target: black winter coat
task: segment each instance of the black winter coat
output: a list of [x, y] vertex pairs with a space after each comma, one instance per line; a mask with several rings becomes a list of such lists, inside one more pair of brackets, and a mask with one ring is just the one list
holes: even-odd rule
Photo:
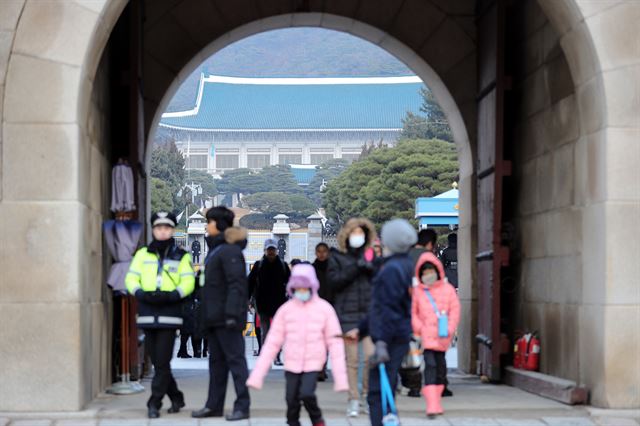
[[270, 317], [274, 317], [277, 310], [287, 301], [286, 287], [290, 274], [289, 266], [278, 257], [271, 264], [265, 257], [260, 261], [256, 262], [249, 275], [249, 296], [254, 296], [258, 313]]
[[327, 280], [334, 294], [334, 306], [344, 333], [357, 327], [361, 320], [367, 315], [371, 298], [371, 274], [361, 270], [358, 266], [358, 262], [362, 255], [351, 252], [344, 253], [332, 248], [327, 271]]
[[201, 323], [204, 329], [225, 327], [227, 320], [235, 320], [237, 330], [243, 330], [246, 324], [247, 312], [247, 288], [248, 290], [245, 259], [242, 251], [246, 246], [246, 231], [240, 228], [233, 227], [227, 229], [223, 235], [219, 235], [208, 241], [209, 249], [205, 269], [205, 282], [200, 291], [201, 301], [200, 309]]
[[450, 246], [444, 249], [440, 258], [443, 264], [446, 276], [449, 282], [456, 288], [458, 288], [458, 267], [457, 250], [457, 246]]
[[327, 278], [327, 272], [329, 260], [328, 259], [322, 262], [316, 259], [313, 264], [320, 286], [318, 293], [320, 297], [328, 302], [333, 305], [335, 300], [334, 292], [332, 288], [329, 284]]

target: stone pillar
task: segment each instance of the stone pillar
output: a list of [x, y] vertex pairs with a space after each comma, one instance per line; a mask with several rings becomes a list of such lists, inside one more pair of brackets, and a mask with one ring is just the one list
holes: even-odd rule
[[309, 223], [308, 227], [307, 250], [307, 259], [312, 263], [315, 259], [315, 249], [316, 245], [322, 241], [322, 228], [323, 230], [321, 219], [323, 218], [319, 214], [315, 214], [308, 217]]
[[245, 144], [241, 144], [240, 148], [239, 149], [239, 168], [246, 168], [248, 167], [247, 148]]

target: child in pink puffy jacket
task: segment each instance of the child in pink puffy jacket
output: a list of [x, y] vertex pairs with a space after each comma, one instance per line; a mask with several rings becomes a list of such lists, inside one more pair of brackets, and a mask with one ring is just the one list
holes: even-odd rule
[[324, 369], [328, 350], [331, 356], [335, 392], [348, 391], [344, 346], [341, 327], [333, 307], [318, 296], [319, 283], [313, 266], [309, 264], [298, 264], [292, 270], [287, 289], [291, 299], [278, 309], [256, 365], [247, 382], [248, 387], [261, 390], [266, 375], [277, 354], [284, 345], [284, 365], [286, 382], [287, 424], [291, 426], [299, 426], [301, 405], [304, 404], [314, 426], [325, 426], [315, 393], [318, 375]]
[[[422, 392], [426, 401], [428, 418], [432, 418], [444, 412], [441, 403], [441, 397], [446, 381], [446, 373], [445, 354], [455, 333], [460, 317], [460, 305], [455, 288], [447, 281], [442, 264], [434, 254], [428, 252], [421, 255], [416, 265], [416, 277], [420, 284], [413, 289], [412, 302], [412, 326], [414, 334], [420, 337], [424, 351], [425, 367], [424, 375], [425, 383]], [[439, 328], [439, 320], [443, 326]], [[443, 320], [438, 317], [447, 318]]]

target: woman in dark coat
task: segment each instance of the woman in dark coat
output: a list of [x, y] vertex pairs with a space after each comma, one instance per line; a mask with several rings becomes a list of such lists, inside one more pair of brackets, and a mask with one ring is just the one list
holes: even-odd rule
[[[327, 270], [327, 282], [333, 291], [334, 299], [334, 307], [337, 313], [344, 333], [357, 328], [361, 320], [367, 316], [371, 298], [371, 279], [375, 272], [375, 267], [372, 256], [367, 255], [371, 246], [377, 237], [374, 225], [369, 220], [361, 218], [353, 218], [348, 221], [339, 232], [338, 237], [339, 250], [332, 249]], [[360, 413], [360, 400], [368, 391], [368, 374], [363, 374], [362, 385], [362, 396], [359, 390], [358, 376], [359, 364], [359, 346], [357, 342], [345, 341], [349, 384], [349, 403], [347, 411], [348, 416], [355, 417]], [[366, 371], [369, 357], [373, 352], [373, 345], [369, 337], [362, 340], [363, 357]]]

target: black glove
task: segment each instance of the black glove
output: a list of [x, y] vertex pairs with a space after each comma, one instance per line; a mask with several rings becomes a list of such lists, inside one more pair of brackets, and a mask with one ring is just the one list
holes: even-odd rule
[[377, 368], [379, 364], [389, 362], [390, 358], [387, 347], [387, 343], [381, 340], [375, 342], [375, 350], [373, 355], [369, 361], [369, 365], [371, 369]]
[[169, 292], [159, 290], [152, 293], [155, 304], [166, 304], [179, 302], [181, 298], [180, 293], [176, 290]]
[[225, 327], [228, 329], [235, 329], [237, 326], [237, 322], [236, 320], [232, 318], [229, 318], [225, 320]]
[[143, 303], [150, 304], [154, 304], [155, 302], [152, 292], [146, 292], [141, 289], [138, 289], [135, 293], [136, 300]]
[[375, 269], [373, 263], [368, 261], [363, 258], [359, 258], [357, 262], [357, 266], [360, 271], [368, 275], [372, 275]]

